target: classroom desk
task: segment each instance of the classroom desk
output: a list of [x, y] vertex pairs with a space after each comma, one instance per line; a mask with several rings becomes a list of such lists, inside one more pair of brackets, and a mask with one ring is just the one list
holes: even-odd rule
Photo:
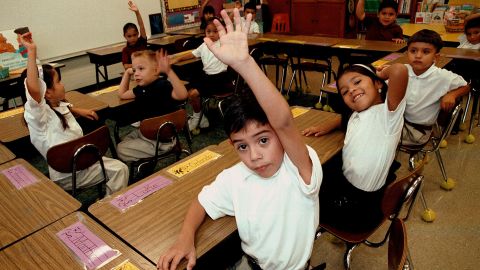
[[[91, 50], [86, 52], [89, 57], [91, 63], [95, 65], [96, 82], [98, 88], [100, 76], [105, 80], [103, 81], [108, 81], [108, 73], [107, 66], [118, 63], [122, 61], [122, 51], [125, 45], [119, 45]], [[100, 68], [103, 66], [103, 73]]]
[[81, 204], [61, 188], [23, 159], [17, 159], [0, 165], [0, 172], [15, 165], [22, 165], [39, 181], [19, 190], [13, 185], [3, 173], [0, 173], [0, 214], [0, 246], [3, 248], [19, 240], [61, 218], [79, 209]]
[[[372, 63], [373, 66], [376, 67], [384, 65], [391, 65], [395, 63], [407, 64], [408, 63], [408, 59], [406, 53], [392, 53]], [[435, 63], [436, 67], [442, 68], [444, 67], [452, 61], [452, 58], [441, 54]]]
[[175, 43], [179, 40], [186, 40], [191, 36], [187, 35], [169, 35], [167, 36], [148, 40], [148, 44], [153, 50], [157, 50], [162, 48], [166, 50], [167, 50], [167, 52], [171, 53], [176, 51]]
[[[109, 108], [115, 108], [129, 103], [133, 101], [135, 99], [121, 99], [118, 95], [118, 85], [114, 86], [113, 86], [92, 92], [88, 93], [87, 95], [103, 103], [107, 104]], [[130, 85], [130, 89], [133, 89], [135, 82], [131, 82]]]
[[[10, 142], [28, 136], [29, 132], [26, 124], [23, 117], [23, 106], [0, 113], [0, 126], [9, 128], [0, 128], [0, 141], [5, 142]], [[97, 111], [107, 108], [108, 105], [105, 103], [95, 99], [94, 98], [76, 91], [70, 91], [66, 92], [65, 96], [68, 101], [74, 105], [82, 108], [89, 109]]]
[[10, 151], [4, 144], [0, 143], [0, 164], [2, 164], [4, 163], [12, 160], [16, 158], [15, 154]]
[[166, 34], [173, 35], [181, 35], [196, 36], [205, 35], [205, 31], [201, 29], [197, 25], [197, 27], [190, 28], [169, 32]]
[[[198, 194], [202, 187], [212, 182], [220, 171], [237, 163], [240, 159], [227, 140], [217, 146], [213, 145], [199, 151], [194, 155], [180, 161], [131, 186], [124, 190], [100, 201], [89, 207], [89, 211], [99, 220], [152, 261], [156, 262], [161, 254], [165, 252], [175, 241], [181, 228], [185, 214], [191, 202]], [[195, 241], [198, 258], [236, 231], [235, 218], [226, 216], [214, 221], [207, 217], [197, 232]], [[154, 193], [139, 203], [127, 209], [123, 213], [110, 204], [111, 199], [158, 175], [161, 175], [171, 179], [173, 183]], [[320, 138], [316, 137], [305, 137], [305, 141], [315, 149], [323, 163], [336, 153], [340, 151], [343, 146], [344, 135], [340, 130]], [[220, 158], [180, 178], [170, 175], [166, 170], [201, 153], [207, 149], [222, 154]], [[295, 118], [298, 128], [302, 129], [334, 116], [334, 114], [315, 110], [311, 110]]]
[[458, 37], [464, 32], [447, 32], [443, 24], [418, 24], [406, 23], [400, 25], [403, 31], [403, 35], [409, 37], [416, 33], [417, 32], [424, 29], [428, 29], [436, 32], [441, 36], [442, 40], [448, 44], [450, 44], [457, 46], [459, 42]]
[[139, 269], [156, 269], [154, 265], [145, 259], [85, 214], [80, 212], [75, 212], [55, 222], [24, 239], [5, 249], [0, 252], [0, 263], [3, 269], [43, 269], [47, 270], [54, 269], [86, 269], [79, 259], [63, 242], [57, 235], [57, 233], [74, 224], [80, 222], [88, 228], [93, 234], [97, 236], [113, 249], [118, 250], [121, 254], [100, 269], [112, 269], [116, 266], [127, 260]]
[[445, 47], [441, 49], [440, 54], [450, 58], [459, 59], [469, 60], [480, 61], [480, 50], [470, 49], [457, 48], [449, 47]]

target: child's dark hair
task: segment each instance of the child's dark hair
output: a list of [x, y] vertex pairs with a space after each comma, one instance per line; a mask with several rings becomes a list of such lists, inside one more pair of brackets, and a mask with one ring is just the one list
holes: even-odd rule
[[380, 12], [384, 9], [387, 8], [391, 8], [396, 12], [394, 13], [398, 13], [398, 3], [396, 1], [392, 0], [383, 0], [382, 2], [381, 0], [378, 10], [378, 12]]
[[126, 23], [123, 28], [123, 33], [125, 36], [126, 32], [130, 29], [133, 29], [137, 31], [138, 33], [138, 29], [137, 27], [134, 23], [128, 22], [130, 23]]
[[252, 9], [255, 13], [256, 11], [256, 7], [255, 2], [251, 1], [247, 3], [244, 6], [244, 12], [247, 9]]
[[[382, 83], [381, 93], [380, 94], [382, 101], [386, 101], [388, 86], [383, 79], [379, 78], [376, 74], [375, 68], [369, 64], [352, 64], [344, 69], [338, 76], [338, 81], [345, 74], [353, 72], [369, 77], [373, 82], [378, 81]], [[344, 102], [340, 102], [340, 107], [339, 111], [342, 117], [341, 121], [341, 126], [342, 130], [346, 131], [349, 118], [353, 112]], [[340, 93], [339, 85], [337, 80], [337, 85], [336, 85], [338, 93]]]
[[[51, 89], [53, 88], [54, 80], [55, 69], [51, 65], [47, 64], [44, 64], [40, 67], [42, 67], [43, 75], [43, 81], [45, 82], [46, 86], [47, 89]], [[61, 120], [62, 126], [64, 129], [68, 129], [68, 124], [66, 119], [64, 115], [63, 115], [59, 112], [53, 109], [52, 105], [50, 104], [48, 100], [45, 99], [46, 102], [59, 118]], [[27, 69], [24, 69], [22, 73], [20, 79], [21, 82], [23, 82], [27, 76]], [[61, 75], [58, 71], [57, 73], [59, 77], [59, 82], [61, 79]]]
[[480, 17], [476, 17], [476, 18], [471, 19], [467, 21], [464, 27], [464, 29], [465, 33], [466, 33], [468, 29], [473, 28], [480, 28]]
[[245, 91], [243, 95], [234, 95], [226, 99], [222, 102], [222, 106], [224, 110], [224, 127], [225, 133], [229, 136], [233, 133], [239, 132], [241, 130], [251, 121], [255, 121], [262, 125], [269, 123], [267, 117], [265, 113], [253, 95], [250, 90]]
[[215, 14], [215, 8], [214, 10], [213, 6], [209, 5], [206, 5], [203, 10], [202, 12], [203, 16], [205, 14]]
[[421, 42], [431, 44], [435, 47], [437, 54], [443, 47], [443, 42], [440, 36], [437, 32], [431, 30], [425, 29], [424, 29], [417, 32], [409, 38], [409, 39], [407, 43], [407, 48], [412, 43], [417, 42]]

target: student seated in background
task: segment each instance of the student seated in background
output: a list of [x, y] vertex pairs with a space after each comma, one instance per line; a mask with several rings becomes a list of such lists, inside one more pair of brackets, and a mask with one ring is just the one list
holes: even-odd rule
[[385, 0], [381, 1], [378, 11], [377, 17], [373, 18], [366, 17], [364, 9], [365, 4], [365, 0], [359, 0], [357, 4], [356, 15], [359, 20], [364, 22], [367, 30], [365, 40], [374, 40], [393, 41], [396, 43], [403, 43], [403, 30], [396, 22], [397, 17], [398, 3], [393, 0]]
[[[171, 68], [168, 57], [164, 51], [155, 52], [148, 50], [136, 52], [132, 54], [132, 67], [126, 70], [123, 76], [119, 87], [118, 94], [121, 99], [135, 99], [135, 111], [131, 113], [137, 114], [137, 119], [144, 119], [169, 113], [179, 109], [180, 102], [186, 99], [188, 95], [186, 88]], [[156, 141], [150, 140], [144, 137], [137, 128], [125, 137], [117, 146], [117, 151], [119, 158], [125, 161], [135, 161], [142, 158], [152, 157], [155, 153], [155, 149]], [[159, 149], [163, 151], [168, 151], [173, 147], [175, 142], [168, 143], [160, 143]], [[138, 85], [131, 90], [129, 90], [131, 75]], [[159, 76], [161, 72], [167, 77]]]
[[[227, 71], [228, 66], [218, 59], [208, 48], [205, 42], [196, 49], [189, 53], [176, 58], [172, 59], [172, 63], [174, 63], [198, 57], [202, 60], [204, 73], [200, 75], [200, 78], [196, 81], [191, 82], [192, 88], [189, 92], [190, 103], [193, 109], [193, 115], [188, 121], [189, 130], [192, 130], [198, 127], [203, 128], [209, 127], [209, 121], [205, 115], [201, 116], [201, 97], [208, 97], [217, 94], [228, 93], [234, 91], [233, 79], [231, 73]], [[219, 34], [213, 20], [219, 20], [220, 19], [215, 17], [208, 20], [205, 32], [206, 37], [210, 39], [216, 47], [220, 47]]]
[[[48, 151], [51, 147], [82, 137], [83, 132], [74, 115], [98, 121], [98, 117], [95, 111], [75, 107], [65, 101], [65, 90], [59, 75], [53, 67], [49, 65], [36, 66], [37, 48], [30, 32], [21, 36], [21, 43], [28, 49], [28, 62], [26, 72], [25, 86], [27, 101], [25, 105], [24, 117], [29, 129], [31, 142], [45, 159]], [[128, 167], [119, 160], [102, 157], [108, 178], [106, 184], [106, 195], [111, 194], [127, 186], [129, 175]], [[77, 188], [83, 188], [95, 185], [103, 180], [103, 175], [99, 162], [86, 169], [77, 172]], [[49, 167], [49, 177], [57, 184], [66, 190], [72, 190], [72, 174], [61, 173]], [[25, 70], [23, 75], [25, 79]]]
[[256, 6], [254, 1], [253, 0], [245, 4], [244, 9], [244, 17], [241, 18], [243, 24], [245, 25], [245, 19], [248, 14], [250, 14], [252, 15], [252, 19], [251, 24], [249, 29], [249, 33], [260, 33], [260, 31], [259, 26], [257, 22], [255, 22], [256, 12]]
[[125, 69], [129, 69], [132, 65], [132, 61], [131, 56], [133, 52], [145, 50], [147, 49], [147, 37], [143, 21], [141, 15], [137, 6], [133, 1], [129, 1], [128, 4], [130, 10], [134, 11], [137, 18], [137, 21], [140, 28], [140, 37], [139, 32], [137, 27], [134, 23], [129, 23], [125, 24], [123, 28], [123, 32], [124, 36], [127, 41], [127, 45], [123, 48], [122, 53], [122, 63]]
[[460, 36], [459, 37], [460, 44], [457, 48], [476, 49], [480, 49], [480, 13], [476, 13], [478, 14], [474, 14], [470, 15], [465, 19], [466, 21], [464, 28], [465, 33]]
[[207, 25], [207, 21], [215, 16], [215, 10], [212, 5], [207, 5], [209, 1], [210, 0], [205, 0], [203, 1], [202, 2], [201, 9], [202, 11], [201, 18], [201, 22], [200, 29], [204, 31]]
[[256, 99], [236, 96], [232, 96], [225, 108], [225, 129], [235, 150], [239, 155], [241, 162], [219, 174], [213, 183], [204, 188], [190, 206], [180, 233], [175, 244], [159, 259], [157, 265], [159, 269], [175, 269], [180, 261], [184, 258], [188, 260], [187, 269], [192, 269], [196, 262], [195, 241], [195, 234], [207, 214], [214, 219], [229, 215], [235, 217], [245, 258], [238, 262], [240, 268], [248, 263], [255, 269], [306, 269], [312, 249], [319, 216], [318, 193], [322, 178], [322, 169], [316, 152], [305, 144], [293, 121], [289, 106], [280, 93], [262, 71], [249, 54], [247, 36], [251, 16], [247, 17], [246, 29], [242, 29], [238, 9], [234, 9], [234, 16], [237, 23], [235, 32], [227, 14], [224, 10], [220, 13], [227, 23], [226, 31], [219, 21], [214, 21], [221, 34], [221, 46], [207, 37], [206, 44], [219, 59], [230, 66], [242, 76], [251, 88]]
[[453, 109], [458, 99], [468, 93], [469, 89], [465, 80], [459, 75], [447, 70], [436, 67], [435, 62], [439, 56], [441, 48], [443, 47], [443, 42], [440, 36], [437, 32], [425, 29], [416, 33], [409, 39], [407, 51], [408, 64], [405, 65], [408, 68], [409, 80], [407, 92], [405, 115], [405, 125], [402, 137], [402, 144], [407, 145], [421, 145], [426, 143], [429, 139], [432, 131], [432, 127], [436, 121], [441, 109], [447, 111]]

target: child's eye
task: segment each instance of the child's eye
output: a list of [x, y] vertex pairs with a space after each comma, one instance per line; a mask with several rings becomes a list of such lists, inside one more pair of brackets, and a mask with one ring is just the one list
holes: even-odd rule
[[266, 137], [262, 137], [262, 139], [261, 137], [259, 141], [260, 143], [261, 144], [267, 144], [268, 142], [268, 138]]
[[358, 85], [361, 81], [361, 79], [356, 80], [354, 81], [354, 85]]
[[243, 151], [246, 150], [247, 146], [246, 144], [239, 144], [238, 143], [237, 148], [239, 151]]
[[132, 68], [132, 71], [135, 72], [136, 72], [136, 68]]

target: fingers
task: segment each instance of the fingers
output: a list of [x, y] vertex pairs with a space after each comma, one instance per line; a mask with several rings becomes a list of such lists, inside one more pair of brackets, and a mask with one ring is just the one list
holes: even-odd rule
[[195, 256], [190, 256], [188, 260], [187, 269], [188, 270], [192, 270], [193, 268], [196, 264], [196, 260]]
[[228, 32], [232, 32], [233, 30], [233, 25], [230, 19], [230, 18], [225, 10], [222, 10], [220, 14], [221, 14], [222, 18], [223, 19], [226, 26], [226, 30], [223, 26], [218, 20], [215, 20], [214, 23], [216, 26], [219, 33], [220, 38]]
[[178, 255], [176, 256], [175, 256], [171, 262], [170, 266], [170, 270], [176, 270], [177, 267], [179, 263], [183, 257], [184, 256], [180, 256]]
[[233, 17], [235, 25], [236, 32], [237, 31], [241, 31], [242, 27], [242, 23], [241, 21], [240, 14], [237, 8], [235, 8], [233, 12]]

